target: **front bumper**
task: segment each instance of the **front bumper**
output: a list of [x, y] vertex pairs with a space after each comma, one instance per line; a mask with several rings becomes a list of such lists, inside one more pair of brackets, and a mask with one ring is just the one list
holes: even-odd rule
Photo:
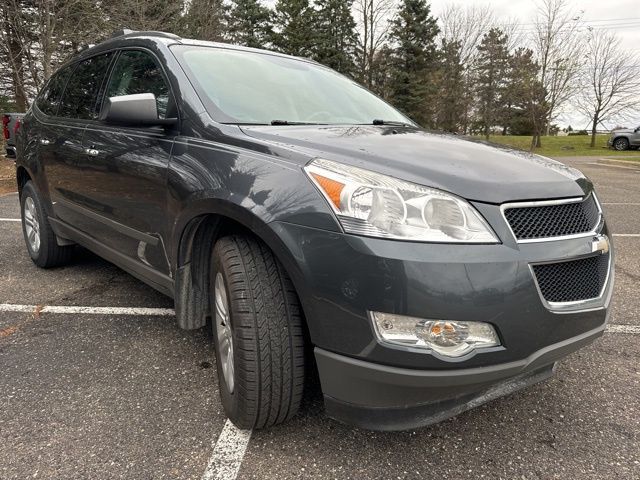
[[549, 378], [553, 373], [558, 360], [590, 343], [603, 334], [604, 326], [542, 349], [523, 360], [483, 367], [452, 370], [411, 370], [375, 364], [339, 355], [316, 348], [315, 354], [324, 396], [327, 415], [342, 422], [374, 430], [403, 430], [425, 426], [436, 423], [492, 400], [512, 393]]
[[[473, 204], [491, 224], [502, 243], [490, 245], [460, 245], [407, 242], [361, 237], [280, 222], [271, 223], [289, 255], [288, 268], [301, 300], [315, 353], [328, 413], [332, 417], [368, 428], [399, 429], [427, 425], [550, 376], [555, 362], [592, 341], [605, 330], [613, 288], [613, 245], [610, 251], [610, 269], [608, 279], [600, 298], [566, 309], [555, 309], [541, 297], [531, 266], [539, 263], [564, 261], [593, 255], [593, 237], [570, 238], [549, 242], [516, 243], [497, 205]], [[425, 319], [486, 322], [494, 325], [502, 344], [457, 358], [444, 359], [417, 349], [391, 346], [378, 341], [369, 316], [370, 310]], [[598, 234], [608, 235], [606, 224]]]

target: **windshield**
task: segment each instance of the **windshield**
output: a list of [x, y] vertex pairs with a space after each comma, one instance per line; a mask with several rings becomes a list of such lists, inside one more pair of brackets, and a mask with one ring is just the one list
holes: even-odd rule
[[329, 69], [306, 61], [266, 54], [212, 47], [189, 46], [179, 45], [172, 48], [213, 118], [224, 123], [277, 124], [292, 123], [345, 124], [370, 124], [375, 121], [412, 123], [409, 119], [385, 102], [351, 80]]

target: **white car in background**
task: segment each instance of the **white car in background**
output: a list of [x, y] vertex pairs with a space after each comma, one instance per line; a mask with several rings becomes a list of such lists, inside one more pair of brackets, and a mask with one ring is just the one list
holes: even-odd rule
[[636, 148], [640, 147], [640, 125], [634, 129], [621, 129], [612, 131], [611, 135], [608, 141], [608, 145], [616, 150], [621, 151], [627, 150], [631, 148]]

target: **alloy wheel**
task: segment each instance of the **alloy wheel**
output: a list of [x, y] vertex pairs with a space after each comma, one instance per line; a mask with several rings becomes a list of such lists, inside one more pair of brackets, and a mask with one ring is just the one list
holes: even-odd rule
[[217, 345], [220, 361], [223, 374], [229, 393], [233, 393], [235, 384], [234, 377], [234, 350], [229, 304], [224, 281], [222, 274], [219, 271], [216, 275], [215, 286], [215, 316], [217, 339]]
[[617, 139], [614, 143], [614, 148], [619, 151], [622, 151], [627, 149], [628, 147], [628, 143], [626, 139], [622, 138], [621, 139]]
[[27, 240], [31, 249], [34, 253], [38, 253], [40, 248], [41, 239], [40, 238], [40, 227], [34, 200], [30, 196], [25, 200], [24, 207], [24, 217], [26, 236], [27, 234]]

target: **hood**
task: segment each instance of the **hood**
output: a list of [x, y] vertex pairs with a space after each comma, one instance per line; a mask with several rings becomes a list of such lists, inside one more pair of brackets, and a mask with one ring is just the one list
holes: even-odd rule
[[419, 184], [450, 192], [469, 200], [498, 204], [510, 201], [547, 199], [583, 196], [591, 190], [591, 184], [579, 171], [547, 158], [528, 153], [443, 134], [431, 133], [413, 127], [371, 126], [266, 126], [250, 127], [242, 126], [243, 131], [248, 135], [289, 149], [294, 148], [313, 157], [320, 157], [367, 169]]
[[621, 133], [635, 133], [635, 129], [631, 129], [627, 128], [628, 129], [618, 129], [611, 132], [611, 136], [614, 136]]

